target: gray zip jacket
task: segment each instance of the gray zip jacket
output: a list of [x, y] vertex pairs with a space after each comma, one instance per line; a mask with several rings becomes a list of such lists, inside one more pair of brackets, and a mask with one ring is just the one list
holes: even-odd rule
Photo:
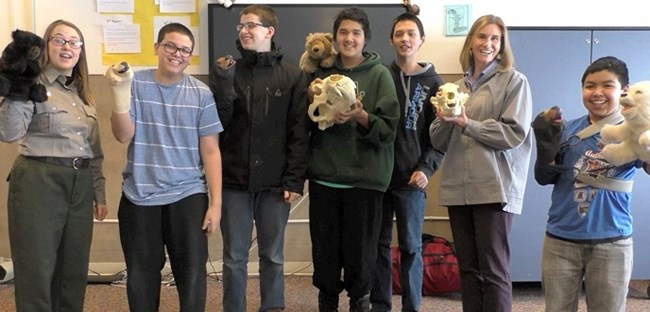
[[470, 121], [464, 130], [457, 126], [435, 119], [430, 128], [430, 138], [435, 149], [446, 152], [441, 168], [441, 179], [438, 200], [438, 204], [443, 206], [470, 205], [494, 203], [501, 203], [504, 211], [517, 214], [521, 214], [532, 144], [532, 132], [530, 126], [532, 115], [532, 100], [530, 88], [526, 76], [514, 70], [502, 71], [492, 63], [473, 87], [464, 79], [457, 81], [461, 91], [471, 94], [465, 105], [465, 112]]

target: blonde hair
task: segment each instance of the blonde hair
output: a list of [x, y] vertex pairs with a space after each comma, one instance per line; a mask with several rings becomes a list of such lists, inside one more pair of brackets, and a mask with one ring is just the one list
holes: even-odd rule
[[464, 42], [459, 59], [463, 72], [466, 72], [470, 67], [474, 67], [474, 59], [472, 55], [471, 48], [472, 43], [480, 30], [487, 25], [494, 24], [500, 28], [502, 34], [501, 39], [501, 45], [499, 54], [496, 59], [499, 65], [499, 68], [504, 71], [512, 69], [514, 66], [514, 56], [509, 41], [507, 29], [503, 21], [500, 17], [491, 14], [479, 17], [473, 24]]
[[[64, 20], [56, 20], [49, 25], [45, 31], [43, 39], [49, 44], [53, 31], [58, 26], [63, 25], [74, 29], [78, 33], [80, 41], [84, 43], [80, 48], [79, 59], [77, 63], [73, 68], [72, 75], [74, 87], [77, 89], [79, 97], [83, 100], [86, 105], [94, 105], [94, 100], [91, 92], [89, 88], [89, 75], [85, 48], [86, 46], [86, 42], [80, 29], [72, 23]], [[46, 66], [50, 63], [49, 52], [49, 47], [48, 49], [48, 53], [44, 53], [41, 62], [42, 67]]]

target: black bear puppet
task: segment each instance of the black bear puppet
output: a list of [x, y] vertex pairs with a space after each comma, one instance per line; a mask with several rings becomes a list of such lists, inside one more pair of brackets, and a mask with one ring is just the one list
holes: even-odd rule
[[554, 106], [538, 114], [531, 124], [533, 130], [535, 135], [537, 147], [537, 160], [546, 165], [552, 163], [555, 159], [559, 151], [561, 136], [564, 125], [562, 117], [562, 113], [559, 107]]
[[41, 72], [40, 60], [45, 50], [45, 41], [36, 34], [18, 29], [12, 32], [12, 37], [13, 41], [6, 46], [0, 58], [0, 96], [4, 97], [8, 99], [25, 101], [44, 102], [47, 100], [47, 92], [44, 86], [36, 81]]

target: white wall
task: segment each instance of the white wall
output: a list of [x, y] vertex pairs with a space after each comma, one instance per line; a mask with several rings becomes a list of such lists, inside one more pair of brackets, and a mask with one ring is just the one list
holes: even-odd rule
[[[443, 35], [444, 19], [443, 10], [445, 5], [468, 4], [472, 6], [472, 20], [484, 14], [500, 15], [508, 26], [541, 26], [638, 27], [650, 27], [650, 20], [646, 11], [638, 8], [638, 1], [620, 0], [614, 3], [609, 0], [575, 1], [558, 0], [528, 1], [495, 0], [489, 1], [470, 0], [464, 1], [445, 0], [447, 1], [411, 0], [421, 7], [421, 18], [425, 25], [427, 38], [420, 55], [422, 60], [433, 62], [440, 74], [458, 74], [461, 70], [457, 59], [465, 37], [447, 37]], [[105, 67], [101, 62], [101, 30], [97, 23], [96, 0], [2, 0], [0, 6], [0, 47], [4, 47], [10, 40], [10, 29], [19, 28], [31, 30], [42, 35], [47, 25], [54, 19], [61, 18], [73, 21], [81, 27], [88, 42], [88, 59], [92, 74], [102, 74]], [[207, 3], [214, 0], [198, 0], [201, 20], [206, 22], [201, 24], [199, 40], [206, 41], [208, 36], [207, 26]], [[209, 62], [206, 58], [208, 54], [208, 44], [202, 44], [200, 53], [202, 58], [200, 66], [191, 66], [189, 72], [195, 74], [207, 74]], [[262, 3], [270, 4], [303, 3], [315, 3], [307, 0], [268, 0], [264, 1], [248, 0], [234, 0], [239, 4]], [[401, 0], [358, 0], [354, 1], [326, 0], [316, 0], [321, 3], [401, 3]], [[392, 17], [387, 17], [386, 21], [371, 21], [371, 23], [385, 22], [389, 24]], [[372, 40], [381, 40], [379, 35]]]
[[[638, 2], [630, 0], [619, 0], [615, 2], [606, 0], [576, 1], [557, 0], [519, 1], [502, 0], [482, 1], [477, 0], [471, 1], [439, 1], [421, 0], [417, 2], [423, 12], [419, 15], [425, 25], [425, 31], [427, 39], [421, 51], [420, 56], [423, 60], [432, 61], [440, 74], [461, 73], [458, 57], [464, 41], [464, 37], [444, 37], [444, 22], [443, 11], [445, 5], [456, 4], [472, 4], [472, 21], [485, 14], [494, 14], [500, 16], [508, 26], [540, 26], [544, 27], [557, 26], [582, 27], [650, 27], [650, 20], [646, 11], [638, 9]], [[558, 56], [562, 55], [559, 50]]]
[[0, 0], [0, 47], [3, 49], [11, 40], [11, 31], [16, 28], [19, 28], [27, 30], [34, 31], [33, 20], [34, 9], [33, 11], [34, 3], [32, 2], [37, 0]]

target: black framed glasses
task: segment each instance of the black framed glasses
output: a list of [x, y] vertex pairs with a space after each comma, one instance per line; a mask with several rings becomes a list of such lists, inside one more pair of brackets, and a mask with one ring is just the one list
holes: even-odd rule
[[259, 26], [264, 27], [269, 27], [261, 23], [252, 22], [248, 22], [246, 23], [241, 23], [236, 26], [236, 30], [239, 32], [243, 29], [251, 30]]
[[193, 51], [192, 49], [185, 47], [179, 47], [172, 43], [167, 42], [162, 44], [164, 51], [170, 54], [173, 54], [177, 52], [183, 57], [188, 57], [192, 55]]
[[63, 46], [67, 43], [71, 49], [78, 49], [82, 47], [83, 46], [83, 42], [81, 40], [75, 39], [66, 40], [66, 39], [59, 37], [51, 37], [50, 40], [52, 42], [57, 46]]

